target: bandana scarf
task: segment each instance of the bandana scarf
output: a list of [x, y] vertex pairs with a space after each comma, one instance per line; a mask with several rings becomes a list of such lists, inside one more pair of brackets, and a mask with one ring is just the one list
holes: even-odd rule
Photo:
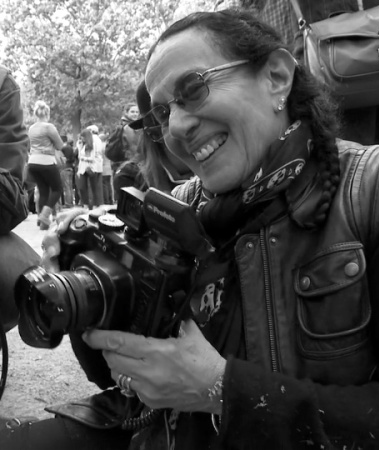
[[237, 233], [249, 218], [258, 216], [278, 195], [286, 190], [302, 171], [311, 154], [312, 148], [312, 134], [309, 126], [298, 120], [291, 125], [282, 136], [270, 146], [264, 158], [249, 179], [242, 187], [227, 193], [210, 198], [204, 191], [197, 210], [199, 218], [207, 234], [214, 241], [215, 245], [228, 239]]

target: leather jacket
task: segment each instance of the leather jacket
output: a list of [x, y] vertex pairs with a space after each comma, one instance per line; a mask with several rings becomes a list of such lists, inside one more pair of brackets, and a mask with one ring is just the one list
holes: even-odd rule
[[[378, 200], [379, 186], [379, 147], [375, 146], [367, 148], [353, 142], [339, 141], [341, 181], [326, 221], [320, 229], [312, 230], [301, 228], [286, 214], [255, 234], [244, 234], [237, 240], [234, 251], [240, 280], [246, 353], [247, 362], [230, 356], [224, 378], [222, 423], [220, 448], [237, 449], [278, 449], [327, 448], [379, 448], [376, 441], [379, 429], [379, 385], [377, 381], [378, 349], [378, 307], [375, 301], [379, 288], [378, 270], [379, 218]], [[176, 193], [182, 200], [189, 201], [196, 190], [193, 186], [182, 186]], [[303, 197], [298, 204], [299, 210], [308, 208], [309, 199]]]
[[379, 287], [378, 271], [379, 217], [379, 147], [367, 148], [343, 140], [339, 144], [341, 169], [341, 181], [326, 222], [320, 230], [312, 231], [298, 227], [286, 216], [260, 231], [259, 235], [244, 235], [238, 240], [235, 251], [241, 281], [245, 334], [248, 363], [234, 359], [229, 360], [225, 377], [223, 427], [228, 448], [242, 448], [243, 436], [253, 449], [254, 441], [257, 448], [302, 448], [312, 442], [319, 448], [342, 448], [346, 444], [374, 448], [379, 429], [379, 385], [377, 381], [378, 347], [378, 306], [376, 300]]

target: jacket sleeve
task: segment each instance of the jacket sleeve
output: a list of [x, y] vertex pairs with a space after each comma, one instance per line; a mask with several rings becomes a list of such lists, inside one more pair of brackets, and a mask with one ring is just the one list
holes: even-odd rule
[[254, 364], [236, 359], [229, 359], [224, 380], [222, 426], [222, 435], [227, 448], [235, 449], [250, 448], [279, 448], [283, 449], [304, 448], [322, 448], [326, 449], [339, 448], [353, 443], [362, 448], [376, 448], [367, 446], [373, 445], [378, 437], [379, 423], [379, 385], [376, 381], [360, 386], [342, 386], [318, 384], [309, 379], [299, 380], [281, 373], [266, 373]]
[[20, 103], [20, 91], [18, 85], [8, 72], [0, 89], [0, 235], [6, 234], [26, 218], [28, 213], [27, 206], [27, 197], [23, 190], [23, 176], [29, 148], [29, 141], [23, 121], [23, 114]]
[[26, 129], [23, 122], [23, 113], [20, 102], [20, 90], [12, 76], [8, 74], [3, 83], [0, 93], [0, 167], [9, 171], [12, 176], [17, 178], [21, 183], [23, 179], [23, 171], [27, 158], [29, 147], [29, 140]]

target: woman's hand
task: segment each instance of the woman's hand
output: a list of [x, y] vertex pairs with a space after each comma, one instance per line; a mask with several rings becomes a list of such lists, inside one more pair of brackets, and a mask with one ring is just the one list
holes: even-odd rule
[[87, 213], [87, 209], [78, 207], [63, 212], [58, 215], [56, 221], [54, 221], [43, 237], [42, 244], [43, 253], [41, 262], [46, 271], [51, 273], [58, 272], [60, 269], [58, 261], [58, 257], [61, 249], [59, 237], [67, 230], [72, 220], [79, 215]]
[[132, 378], [130, 388], [136, 391], [141, 401], [153, 409], [168, 408], [190, 412], [198, 411], [221, 414], [221, 402], [210, 399], [208, 395], [208, 389], [213, 387], [218, 378], [224, 373], [226, 362], [204, 337], [192, 319], [182, 324], [180, 337], [164, 339], [149, 338], [139, 335], [118, 331], [96, 330], [89, 331], [83, 334], [84, 341], [94, 349], [101, 349], [111, 371], [112, 377], [116, 382], [119, 375], [124, 374]]

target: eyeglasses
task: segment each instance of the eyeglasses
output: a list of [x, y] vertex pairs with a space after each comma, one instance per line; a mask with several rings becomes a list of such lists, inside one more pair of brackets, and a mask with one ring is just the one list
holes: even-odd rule
[[163, 142], [163, 137], [162, 132], [161, 125], [158, 124], [153, 115], [149, 111], [142, 119], [144, 133], [149, 136], [152, 141], [157, 142]]
[[209, 87], [206, 78], [209, 74], [232, 68], [249, 63], [249, 60], [239, 60], [209, 69], [202, 73], [196, 72], [191, 72], [178, 81], [175, 90], [175, 98], [171, 100], [165, 105], [158, 105], [151, 109], [151, 110], [145, 117], [150, 113], [161, 127], [167, 127], [170, 114], [169, 104], [176, 103], [185, 107], [191, 111], [195, 111], [202, 104], [209, 94]]
[[153, 142], [157, 142], [159, 143], [163, 142], [162, 128], [161, 125], [156, 125], [154, 126], [146, 126], [143, 128], [144, 132], [148, 135]]

